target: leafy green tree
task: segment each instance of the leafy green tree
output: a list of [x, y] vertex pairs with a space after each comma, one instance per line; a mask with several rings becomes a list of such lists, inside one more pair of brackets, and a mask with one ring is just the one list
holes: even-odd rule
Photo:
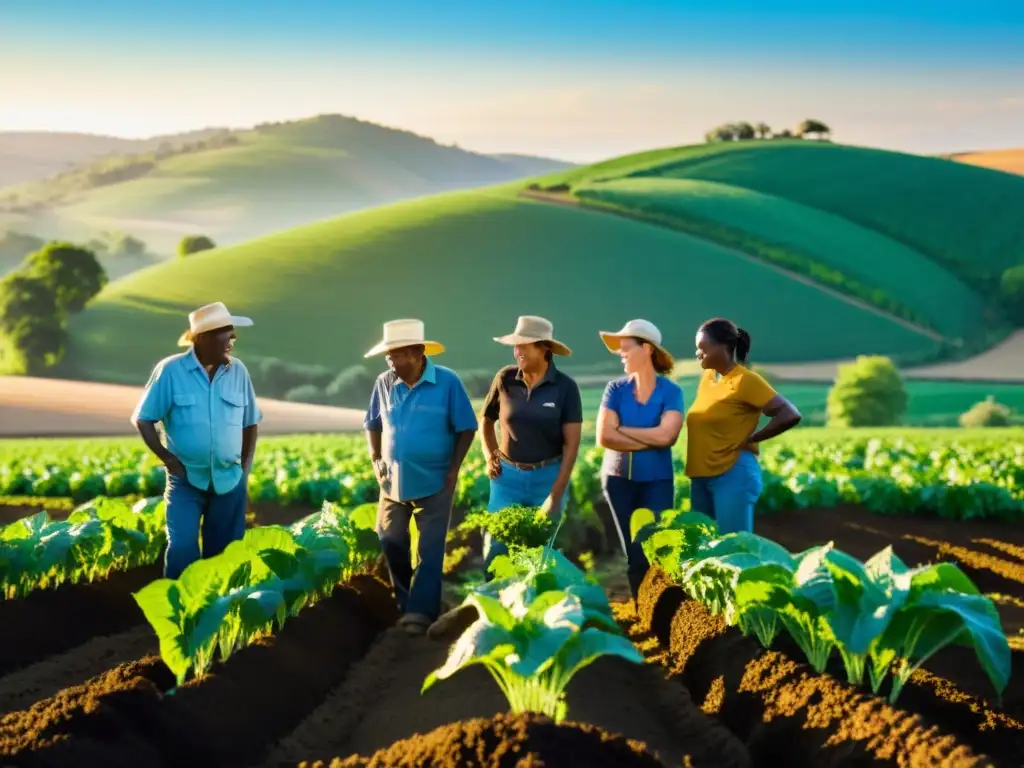
[[812, 119], [806, 119], [800, 123], [796, 130], [796, 134], [801, 137], [814, 135], [821, 139], [827, 138], [831, 134], [831, 130], [828, 125], [820, 121]]
[[741, 140], [750, 140], [754, 139], [756, 134], [755, 129], [750, 123], [745, 121], [736, 124], [733, 126], [736, 139]]
[[14, 273], [0, 280], [0, 372], [8, 374], [32, 374], [39, 373], [57, 363], [63, 356], [66, 340], [66, 335], [53, 291], [44, 280], [21, 273]]
[[770, 138], [772, 134], [772, 129], [765, 122], [760, 122], [753, 126], [758, 139], [763, 139]]
[[181, 238], [178, 248], [178, 257], [183, 258], [199, 252], [216, 248], [216, 246], [212, 239], [204, 235], [192, 235]]
[[1013, 422], [1013, 413], [1010, 408], [995, 401], [994, 397], [989, 395], [986, 399], [977, 403], [959, 417], [959, 424], [964, 428], [998, 427], [1011, 426]]
[[1007, 312], [1017, 324], [1024, 326], [1024, 263], [1005, 270], [1001, 278], [1000, 285], [1001, 298]]
[[79, 312], [107, 283], [107, 274], [92, 251], [66, 242], [52, 242], [26, 258], [23, 270], [28, 276], [36, 278], [48, 286], [53, 295], [57, 311], [66, 316]]
[[858, 356], [855, 361], [839, 366], [836, 378], [827, 398], [828, 425], [839, 427], [891, 426], [898, 424], [906, 410], [909, 399], [902, 376], [891, 360], [883, 356]]

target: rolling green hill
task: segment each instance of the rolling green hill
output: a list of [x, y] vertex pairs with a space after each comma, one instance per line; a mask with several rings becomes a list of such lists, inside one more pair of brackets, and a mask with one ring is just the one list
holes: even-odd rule
[[1024, 219], [1018, 214], [1024, 207], [1024, 178], [942, 159], [814, 141], [774, 140], [719, 143], [647, 152], [544, 177], [536, 182], [539, 187], [594, 185], [625, 178], [680, 179], [720, 183], [778, 197], [838, 216], [917, 250], [982, 289], [1008, 267], [1024, 259]]
[[243, 334], [237, 351], [244, 361], [272, 357], [339, 369], [362, 362], [362, 353], [378, 340], [384, 320], [412, 315], [424, 319], [430, 335], [449, 345], [442, 361], [457, 369], [493, 368], [510, 361], [510, 351], [490, 339], [511, 329], [518, 314], [537, 313], [551, 318], [561, 339], [574, 348], [573, 365], [616, 366], [596, 335], [598, 330], [617, 327], [632, 316], [646, 316], [661, 326], [670, 350], [689, 358], [696, 326], [710, 315], [727, 314], [751, 330], [758, 361], [833, 359], [866, 350], [897, 355], [931, 352], [934, 341], [881, 314], [863, 308], [742, 255], [686, 235], [613, 216], [517, 198], [516, 184], [500, 188], [445, 194], [359, 212], [147, 269], [111, 284], [71, 326], [71, 343], [60, 376], [140, 384], [157, 359], [172, 352], [188, 311], [201, 303], [223, 299], [234, 312], [251, 315], [258, 325]]
[[0, 190], [0, 224], [51, 237], [83, 238], [100, 229], [117, 229], [139, 237], [157, 249], [169, 252], [183, 235], [203, 232], [221, 243], [232, 243], [352, 210], [453, 189], [479, 187], [572, 166], [567, 163], [535, 157], [482, 155], [439, 144], [428, 138], [339, 115], [324, 115], [307, 120], [261, 125], [246, 131], [222, 131], [185, 144], [168, 143], [142, 152], [112, 156], [74, 168], [52, 178]]
[[[696, 325], [712, 315], [728, 315], [752, 332], [756, 363], [833, 361], [864, 353], [893, 355], [902, 365], [979, 349], [1008, 332], [983, 284], [1007, 260], [1002, 251], [1024, 255], [1024, 222], [1005, 215], [1003, 198], [1024, 204], [1024, 179], [946, 161], [816, 142], [760, 141], [660, 150], [501, 186], [431, 196], [336, 217], [141, 271], [111, 284], [70, 326], [71, 342], [59, 376], [140, 384], [156, 359], [170, 353], [189, 309], [217, 298], [258, 322], [242, 336], [239, 355], [253, 361], [270, 357], [339, 370], [358, 364], [388, 318], [414, 316], [425, 319], [430, 333], [450, 346], [443, 362], [460, 370], [493, 369], [511, 356], [490, 338], [509, 330], [519, 314], [546, 314], [576, 353], [570, 362], [575, 371], [616, 369], [595, 333], [640, 315], [659, 324], [672, 351], [687, 359]], [[254, 173], [246, 153], [272, 158], [271, 146], [293, 159], [298, 145], [312, 159], [325, 152], [313, 123], [287, 129], [290, 145], [273, 136], [223, 150], [238, 158], [237, 164], [218, 163], [220, 178]], [[204, 155], [177, 157], [178, 164], [196, 164]], [[284, 176], [270, 161], [259, 172]]]

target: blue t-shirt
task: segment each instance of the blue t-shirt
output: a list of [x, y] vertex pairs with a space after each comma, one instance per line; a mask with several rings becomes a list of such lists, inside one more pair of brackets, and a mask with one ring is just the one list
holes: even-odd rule
[[[659, 426], [664, 412], [674, 410], [683, 413], [683, 395], [681, 387], [669, 378], [658, 375], [654, 390], [647, 402], [641, 405], [636, 399], [635, 389], [629, 376], [611, 381], [605, 388], [601, 405], [618, 414], [620, 425], [625, 427], [650, 428]], [[651, 448], [632, 452], [621, 452], [605, 448], [602, 470], [604, 475], [618, 476], [642, 482], [674, 478], [671, 448]]]

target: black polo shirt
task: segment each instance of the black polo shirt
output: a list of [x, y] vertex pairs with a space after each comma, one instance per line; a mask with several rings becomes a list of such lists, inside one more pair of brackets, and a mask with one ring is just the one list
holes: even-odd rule
[[564, 442], [561, 426], [568, 423], [583, 423], [580, 390], [574, 380], [560, 371], [549, 361], [547, 375], [529, 392], [518, 366], [512, 365], [500, 370], [494, 379], [483, 409], [483, 417], [500, 424], [499, 450], [508, 458], [518, 463], [536, 463], [561, 456]]

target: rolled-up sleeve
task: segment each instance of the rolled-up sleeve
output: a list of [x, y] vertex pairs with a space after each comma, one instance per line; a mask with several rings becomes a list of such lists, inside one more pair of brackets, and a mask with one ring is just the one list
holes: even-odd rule
[[154, 368], [131, 418], [132, 422], [140, 421], [155, 422], [162, 422], [170, 412], [172, 401], [172, 393], [170, 383], [170, 376], [166, 370], [165, 363], [161, 362]]
[[259, 424], [263, 419], [263, 414], [259, 406], [251, 377], [246, 370], [245, 376], [246, 400], [246, 404], [243, 416], [243, 427], [246, 428]]
[[371, 395], [370, 402], [364, 418], [364, 429], [374, 432], [383, 432], [383, 426], [381, 416], [381, 401], [379, 379], [374, 385]]
[[475, 431], [478, 427], [478, 421], [467, 392], [461, 380], [457, 375], [453, 373], [449, 386], [449, 408], [452, 430], [456, 432]]

